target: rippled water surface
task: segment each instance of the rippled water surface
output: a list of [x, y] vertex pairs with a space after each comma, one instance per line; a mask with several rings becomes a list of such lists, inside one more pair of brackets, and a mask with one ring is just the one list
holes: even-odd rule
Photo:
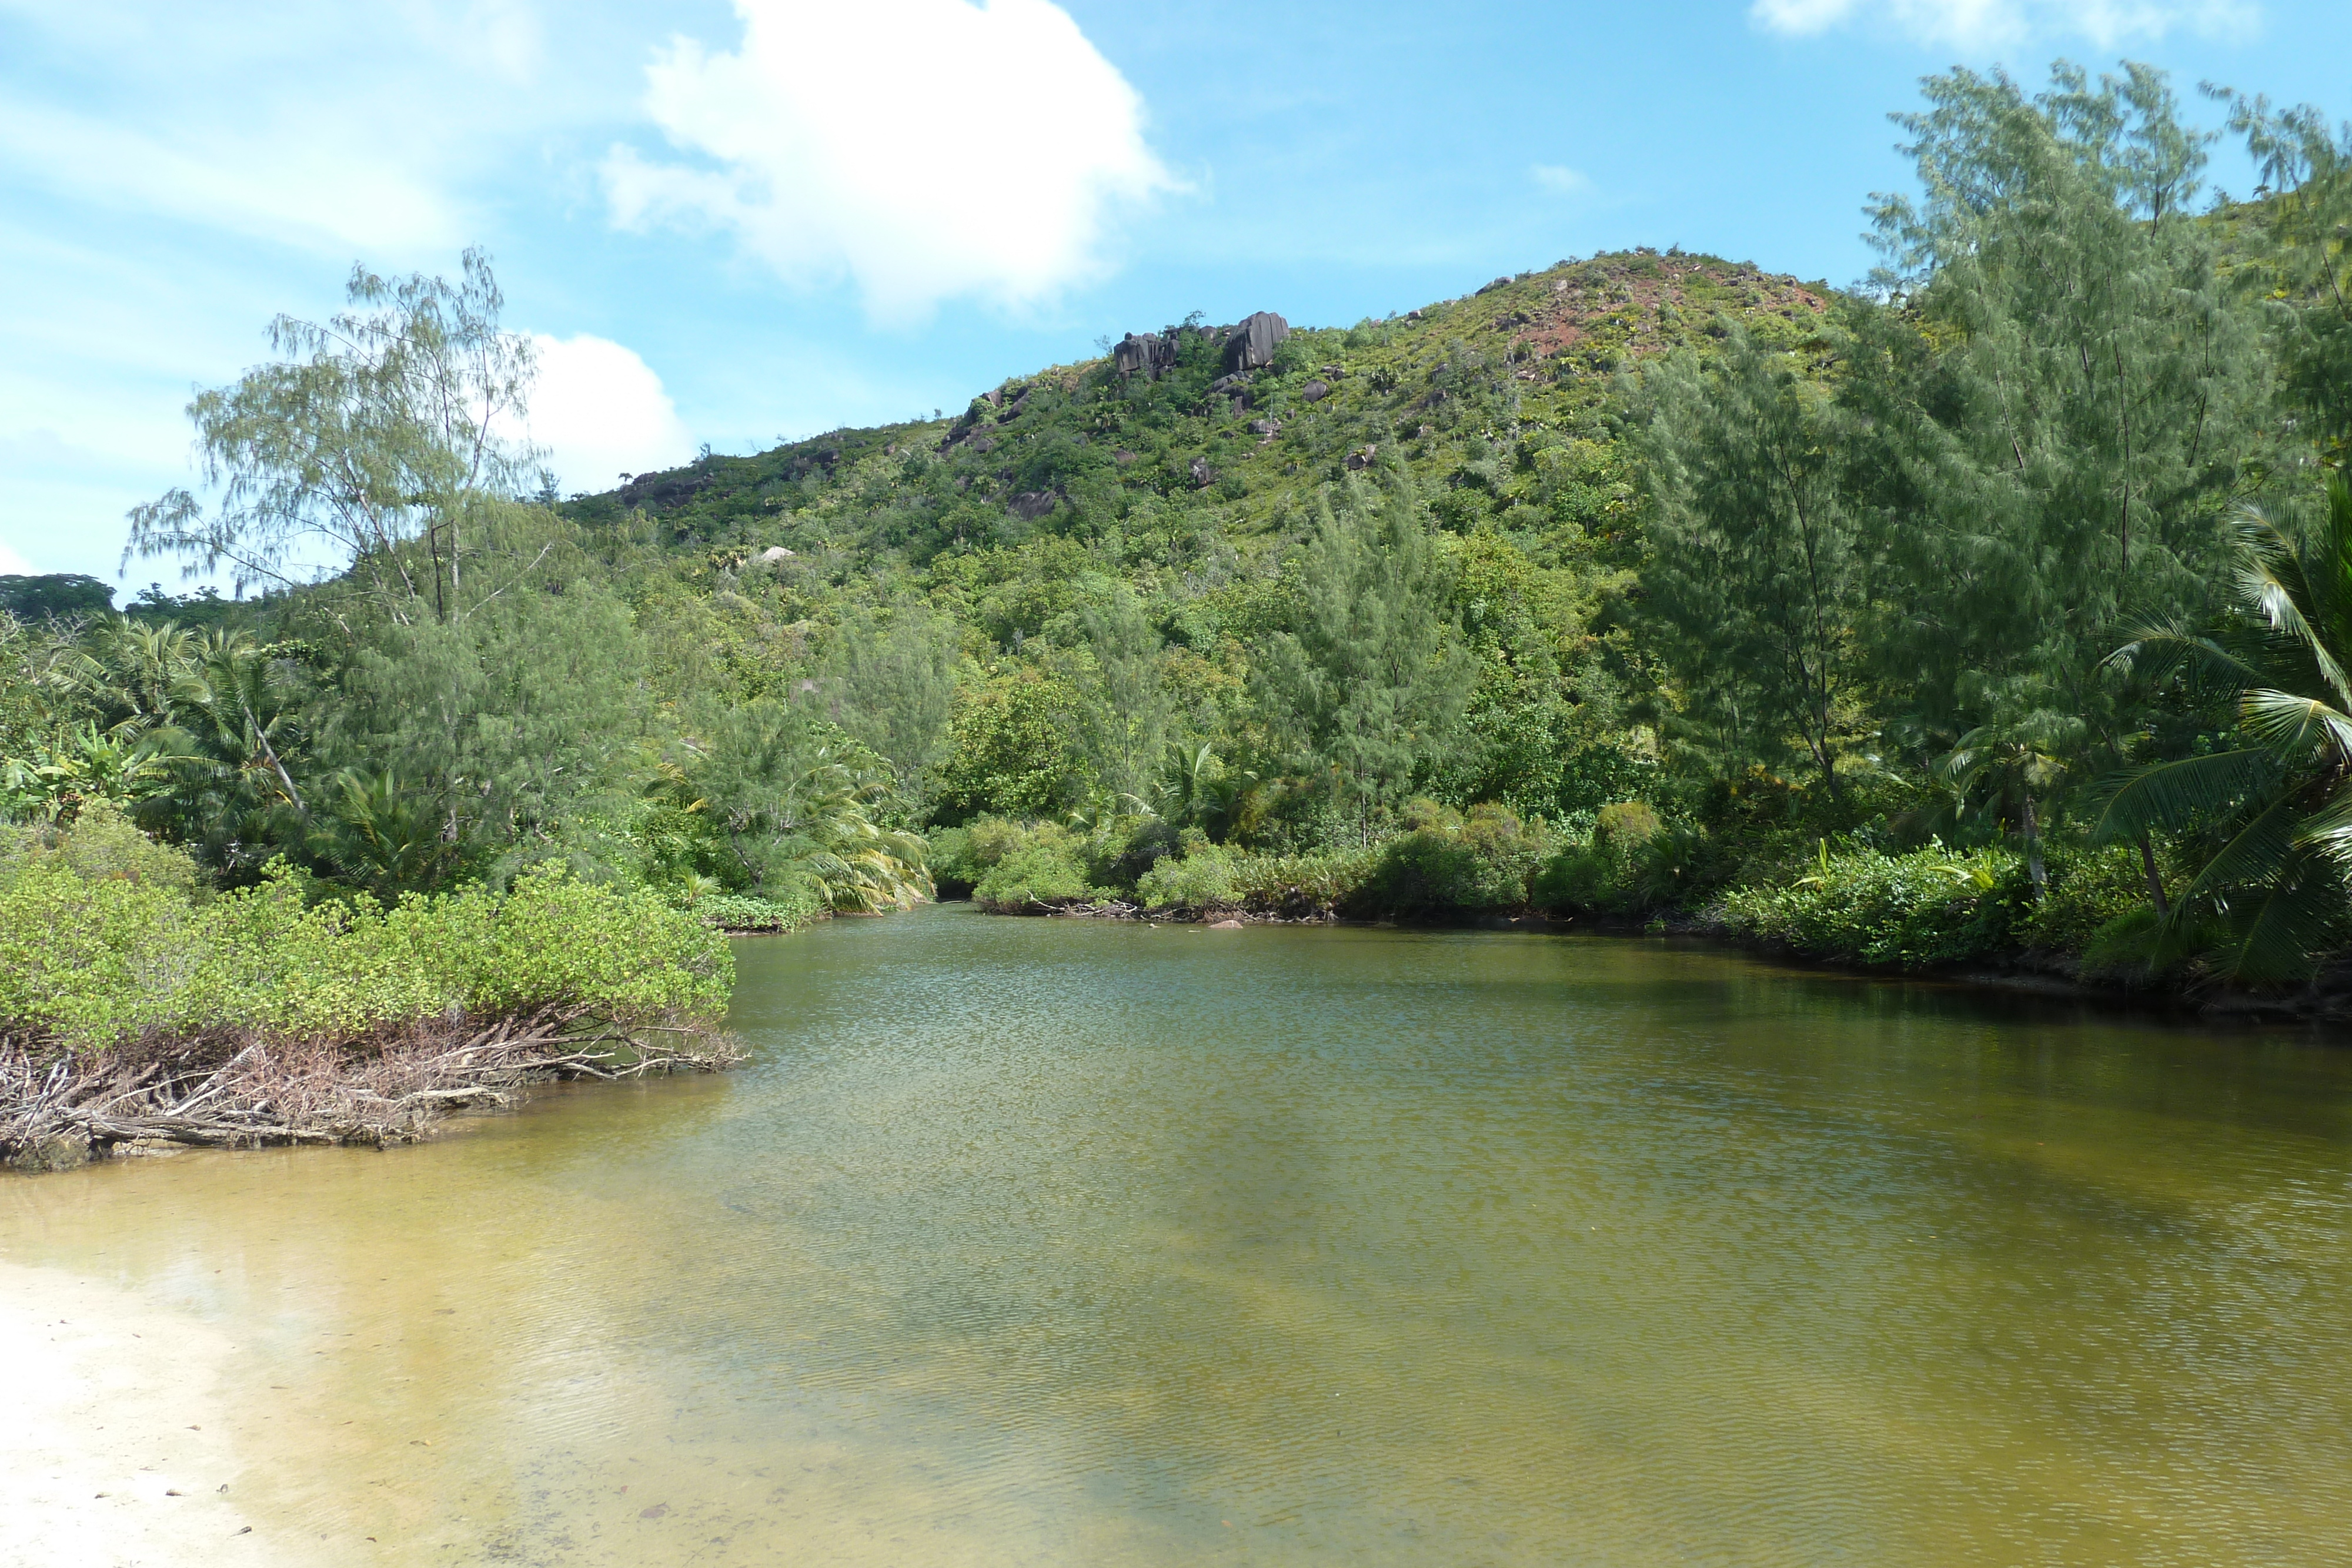
[[992, 919], [956, 906], [740, 946], [737, 1024], [756, 1060], [727, 1078], [562, 1092], [417, 1150], [190, 1156], [0, 1184], [0, 1254], [118, 1282], [234, 1330], [243, 1348], [221, 1394], [251, 1469], [237, 1484], [247, 1512], [342, 1561], [687, 1564], [2307, 1564], [2352, 1562], [2352, 1052], [2295, 1036], [2196, 1032], [1946, 989], [1781, 970], [1735, 955], [1623, 939], [1317, 929], [1197, 929]]

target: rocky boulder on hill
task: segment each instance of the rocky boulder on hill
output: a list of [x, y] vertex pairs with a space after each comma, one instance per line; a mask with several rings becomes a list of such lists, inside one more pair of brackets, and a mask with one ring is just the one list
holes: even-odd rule
[[1115, 367], [1123, 380], [1140, 373], [1150, 380], [1156, 380], [1175, 363], [1175, 346], [1171, 339], [1154, 334], [1137, 335], [1130, 332], [1112, 350]]
[[1275, 313], [1260, 311], [1251, 315], [1230, 329], [1224, 341], [1223, 366], [1228, 372], [1261, 369], [1271, 363], [1276, 347], [1290, 335], [1286, 319]]

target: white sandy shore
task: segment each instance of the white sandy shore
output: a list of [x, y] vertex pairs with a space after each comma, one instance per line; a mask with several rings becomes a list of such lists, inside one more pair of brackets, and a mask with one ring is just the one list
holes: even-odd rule
[[220, 1392], [239, 1357], [237, 1346], [217, 1329], [106, 1284], [0, 1260], [0, 1565], [226, 1565], [286, 1563], [310, 1555], [239, 1512], [236, 1499], [242, 1466], [223, 1426]]

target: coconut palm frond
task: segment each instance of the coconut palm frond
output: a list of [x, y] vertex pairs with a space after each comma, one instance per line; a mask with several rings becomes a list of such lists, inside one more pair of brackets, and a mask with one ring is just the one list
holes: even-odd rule
[[2264, 748], [2247, 747], [2210, 755], [2160, 762], [2113, 777], [2103, 784], [2095, 798], [2097, 810], [2091, 830], [2094, 841], [2109, 841], [2158, 831], [2172, 831], [2229, 810], [2251, 794], [2267, 788], [2280, 774], [2275, 758]]
[[2207, 962], [2214, 977], [2232, 984], [2259, 985], [2299, 978], [2310, 972], [2312, 955], [2341, 944], [2347, 925], [2344, 883], [2333, 866], [2308, 853], [2292, 853], [2277, 864], [2266, 884], [2250, 900], [2229, 910], [2229, 939], [2208, 954]]
[[2239, 703], [2240, 723], [2246, 733], [2274, 753], [2290, 755], [2320, 750], [2337, 760], [2352, 759], [2352, 716], [2320, 697], [2267, 688], [2246, 690]]

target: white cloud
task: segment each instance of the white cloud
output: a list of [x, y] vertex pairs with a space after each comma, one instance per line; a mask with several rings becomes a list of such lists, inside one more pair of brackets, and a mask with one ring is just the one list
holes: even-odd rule
[[1537, 185], [1552, 193], [1561, 195], [1578, 195], [1586, 193], [1593, 190], [1593, 183], [1589, 176], [1575, 169], [1560, 165], [1538, 164], [1531, 167], [1531, 176]]
[[604, 169], [615, 222], [640, 230], [659, 223], [705, 224], [736, 231], [748, 249], [794, 283], [853, 277], [875, 317], [906, 319], [950, 297], [972, 296], [1007, 306], [1036, 301], [1102, 270], [1106, 232], [1117, 210], [1177, 186], [1146, 142], [1142, 99], [1061, 8], [1046, 0], [734, 0], [745, 30], [740, 51], [713, 53], [693, 39], [675, 38], [647, 69], [647, 111], [678, 149], [707, 162], [655, 163], [617, 146]]
[[2241, 34], [2255, 26], [2260, 13], [2252, 0], [1752, 0], [1750, 17], [1768, 30], [1792, 36], [1816, 35], [1856, 21], [1890, 27], [1922, 43], [1974, 50], [2011, 47], [2042, 37], [2079, 37], [2104, 49], [2134, 39], [2160, 39], [2177, 30], [2210, 37]]
[[34, 575], [34, 570], [29, 562], [4, 541], [0, 541], [0, 575]]
[[545, 463], [566, 492], [609, 489], [620, 474], [643, 472], [678, 465], [693, 455], [694, 443], [657, 374], [632, 350], [608, 340], [583, 334], [565, 339], [532, 333], [540, 372], [530, 402], [528, 439], [546, 451]]

